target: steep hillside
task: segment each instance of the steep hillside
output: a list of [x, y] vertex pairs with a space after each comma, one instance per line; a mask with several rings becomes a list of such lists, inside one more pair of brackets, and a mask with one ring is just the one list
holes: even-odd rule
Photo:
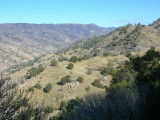
[[154, 23], [149, 26], [156, 28], [154, 29], [160, 30], [160, 18], [158, 19], [154, 22], [152, 22]]
[[[94, 93], [104, 93], [106, 89], [93, 86], [92, 84], [96, 79], [100, 80], [103, 85], [109, 86], [110, 84], [111, 77], [110, 75], [104, 76], [101, 75], [100, 72], [103, 68], [108, 66], [109, 65], [114, 64], [112, 65], [116, 66], [125, 62], [124, 61], [128, 60], [128, 58], [124, 56], [117, 56], [111, 57], [113, 56], [103, 57], [96, 57], [85, 60], [75, 62], [71, 62], [68, 60], [62, 61], [60, 60], [61, 56], [54, 55], [50, 55], [43, 57], [44, 59], [39, 64], [41, 64], [45, 67], [44, 71], [37, 75], [28, 79], [25, 79], [26, 74], [27, 76], [27, 71], [34, 67], [38, 66], [38, 64], [34, 64], [36, 65], [24, 68], [17, 72], [11, 75], [11, 80], [13, 80], [17, 83], [18, 87], [27, 90], [31, 90], [29, 91], [34, 93], [33, 94], [38, 102], [42, 102], [45, 94], [46, 104], [47, 105], [48, 105], [52, 104], [55, 108], [59, 106], [61, 101], [67, 101], [71, 99], [73, 99], [77, 97], [81, 98], [85, 96], [86, 95]], [[63, 77], [68, 76], [66, 75], [70, 75], [70, 80], [72, 80], [64, 85], [59, 84], [59, 83]], [[47, 93], [45, 93], [43, 88], [45, 88], [45, 87], [49, 82], [53, 87], [51, 91]], [[50, 61], [54, 58], [57, 62], [57, 65], [53, 66], [50, 65]], [[75, 66], [71, 69], [68, 69], [67, 67], [69, 63], [71, 63]], [[37, 83], [40, 83], [42, 87], [40, 88], [42, 89], [36, 89], [38, 88], [34, 87]], [[78, 76], [83, 78], [83, 79], [82, 83], [77, 81]], [[64, 56], [70, 58], [73, 56], [71, 55], [67, 55], [69, 56]]]
[[159, 19], [152, 24], [148, 26], [142, 25], [141, 24], [135, 25], [128, 25], [118, 28], [110, 34], [99, 37], [95, 37], [90, 39], [84, 40], [79, 41], [72, 46], [69, 50], [69, 53], [67, 49], [68, 54], [73, 54], [77, 55], [79, 54], [82, 56], [87, 55], [94, 56], [101, 55], [104, 53], [113, 54], [111, 55], [116, 55], [124, 52], [131, 51], [146, 50], [150, 48], [151, 47], [159, 47], [160, 45], [160, 32], [159, 28], [160, 24]]
[[1, 71], [9, 67], [32, 60], [36, 57], [38, 57], [44, 55], [48, 53], [53, 53], [69, 45], [75, 41], [86, 38], [106, 34], [112, 31], [115, 28], [103, 28], [93, 24], [84, 25], [80, 24], [28, 24], [18, 23], [16, 24], [0, 24], [0, 67], [1, 65], [0, 70]]
[[[125, 63], [128, 63], [130, 59], [127, 58], [131, 55], [144, 55], [148, 48], [153, 47], [153, 46], [159, 48], [160, 42], [160, 34], [159, 30], [154, 27], [155, 22], [153, 25], [146, 26], [138, 24], [139, 25], [127, 25], [119, 28], [107, 35], [100, 36], [78, 41], [72, 46], [68, 49], [63, 51], [56, 55], [50, 54], [41, 58], [39, 62], [35, 62], [33, 66], [26, 67], [12, 74], [11, 75], [11, 81], [14, 82], [18, 89], [22, 89], [27, 91], [33, 95], [36, 101], [40, 104], [45, 99], [45, 106], [50, 106], [54, 108], [54, 112], [52, 112], [53, 115], [62, 112], [61, 107], [64, 102], [66, 103], [70, 100], [78, 98], [84, 98], [84, 96], [93, 94], [97, 93], [101, 93], [103, 94], [109, 90], [108, 87], [113, 84], [114, 79], [115, 81], [120, 82], [119, 79], [125, 79], [126, 81], [118, 85], [122, 86], [126, 84], [128, 80], [132, 80], [130, 84], [134, 83], [134, 79], [131, 79], [136, 76], [135, 72], [130, 69], [130, 66], [125, 67]], [[117, 75], [115, 80], [114, 76]], [[152, 48], [151, 51], [155, 49]], [[124, 54], [126, 52], [129, 54]]]

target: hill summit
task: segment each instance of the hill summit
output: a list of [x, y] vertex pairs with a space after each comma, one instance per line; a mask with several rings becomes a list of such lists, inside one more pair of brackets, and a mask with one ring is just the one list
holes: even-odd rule
[[75, 54], [77, 53], [81, 55], [81, 56], [85, 55], [94, 56], [101, 55], [104, 53], [112, 54], [113, 55], [117, 55], [123, 53], [123, 52], [132, 51], [147, 50], [151, 48], [152, 47], [157, 47], [157, 49], [160, 45], [160, 19], [159, 19], [150, 25], [140, 25], [142, 24], [133, 25], [129, 24], [118, 28], [114, 31], [109, 34], [98, 37], [96, 37], [79, 41], [74, 44], [69, 50], [69, 52]]

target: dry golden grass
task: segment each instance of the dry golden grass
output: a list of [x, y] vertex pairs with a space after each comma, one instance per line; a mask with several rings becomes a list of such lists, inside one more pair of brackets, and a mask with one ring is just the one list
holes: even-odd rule
[[[98, 78], [97, 75], [99, 75], [100, 72], [96, 70], [98, 68], [103, 66], [107, 66], [108, 60], [113, 61], [113, 63], [125, 61], [128, 59], [124, 56], [116, 56], [114, 57], [97, 57], [91, 58], [87, 60], [84, 60], [80, 62], [72, 63], [74, 64], [74, 68], [71, 70], [67, 69], [66, 66], [67, 66], [69, 62], [67, 61], [62, 62], [58, 62], [58, 66], [47, 66], [45, 70], [40, 74], [28, 80], [22, 85], [21, 86], [22, 88], [27, 90], [28, 88], [33, 86], [37, 83], [40, 82], [43, 88], [41, 89], [34, 89], [34, 96], [35, 98], [39, 103], [43, 101], [45, 97], [46, 105], [50, 105], [51, 104], [56, 107], [58, 107], [61, 101], [64, 100], [66, 100], [65, 101], [76, 97], [80, 97], [81, 98], [89, 94], [100, 92], [105, 92], [105, 89], [98, 88], [91, 85], [91, 84], [94, 80]], [[68, 84], [64, 85], [63, 87], [57, 84], [61, 79], [63, 77], [67, 75], [71, 75], [71, 79], [74, 80], [75, 80], [79, 77], [83, 77], [84, 78], [84, 82], [83, 83], [79, 83], [75, 88], [74, 91], [69, 91]], [[12, 75], [11, 76], [12, 80], [17, 80], [24, 76], [31, 67], [27, 67], [17, 72]], [[50, 93], [45, 93], [44, 94], [43, 89], [48, 83], [50, 83], [54, 86], [53, 87]], [[86, 74], [88, 68], [92, 68], [94, 70], [93, 71], [90, 75]], [[109, 86], [111, 78], [109, 77], [108, 76], [108, 81], [106, 81], [106, 85], [108, 85]], [[90, 91], [88, 92], [84, 89], [89, 86], [90, 87]], [[61, 88], [64, 88], [64, 91], [60, 91]], [[47, 61], [45, 58], [44, 62], [47, 63]], [[51, 60], [48, 60], [48, 64], [50, 61]], [[57, 56], [53, 56], [56, 58], [57, 58]]]

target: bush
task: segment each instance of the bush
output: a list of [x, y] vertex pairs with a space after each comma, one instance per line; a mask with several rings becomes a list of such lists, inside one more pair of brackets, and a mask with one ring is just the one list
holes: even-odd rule
[[92, 57], [92, 55], [85, 55], [81, 58], [84, 60], [86, 60]]
[[132, 82], [135, 82], [136, 72], [131, 69], [129, 69], [126, 67], [121, 67], [113, 76], [111, 83], [113, 84], [124, 81], [130, 82], [128, 81]]
[[42, 64], [41, 64], [37, 67], [33, 67], [29, 70], [28, 71], [26, 76], [25, 77], [26, 79], [30, 79], [30, 78], [35, 76], [39, 74], [44, 71], [44, 68]]
[[91, 75], [93, 71], [93, 69], [92, 68], [88, 68], [87, 72], [86, 73], [86, 74]]
[[126, 57], [130, 58], [132, 55], [128, 50], [125, 54], [126, 56]]
[[28, 90], [28, 92], [34, 92], [34, 87], [30, 87]]
[[77, 56], [73, 56], [70, 58], [70, 62], [77, 62], [79, 59], [78, 60]]
[[49, 82], [44, 89], [43, 87], [43, 91], [46, 93], [48, 93], [52, 90], [52, 86]]
[[105, 57], [109, 56], [109, 54], [107, 53], [103, 53], [104, 58]]
[[40, 82], [36, 83], [34, 86], [34, 88], [41, 89], [42, 88], [42, 84], [41, 86]]
[[90, 91], [90, 86], [88, 86], [84, 89], [88, 92]]
[[69, 63], [67, 67], [65, 68], [69, 69], [73, 69], [74, 65], [73, 63]]
[[113, 75], [115, 73], [115, 69], [112, 67], [107, 67], [103, 69], [100, 73], [104, 76], [109, 75]]
[[71, 80], [70, 75], [68, 75], [66, 76], [61, 78], [60, 85], [64, 85], [69, 82], [71, 82]]
[[73, 99], [69, 101], [66, 107], [66, 110], [71, 112], [75, 111], [73, 110], [79, 107], [78, 106], [82, 103], [82, 99], [76, 98], [77, 99]]
[[50, 66], [57, 66], [58, 64], [58, 62], [54, 59], [52, 59], [51, 62]]
[[80, 82], [78, 83], [83, 83], [84, 80], [83, 77], [78, 77], [76, 81]]
[[96, 79], [98, 80], [96, 80], [91, 84], [94, 86], [100, 88], [104, 88], [106, 86], [103, 86], [100, 82], [100, 80]]
[[61, 101], [61, 103], [59, 109], [60, 110], [65, 110], [65, 109], [67, 105], [68, 104], [64, 101]]
[[47, 106], [44, 111], [44, 113], [52, 113], [54, 109], [53, 107], [49, 106]]
[[107, 67], [102, 68], [100, 71], [100, 72], [103, 76], [110, 75], [114, 75], [115, 71], [114, 66], [113, 68], [113, 64], [109, 59], [107, 66]]
[[68, 61], [68, 58], [63, 57], [59, 57], [61, 58], [58, 58], [58, 61], [62, 62], [63, 61]]

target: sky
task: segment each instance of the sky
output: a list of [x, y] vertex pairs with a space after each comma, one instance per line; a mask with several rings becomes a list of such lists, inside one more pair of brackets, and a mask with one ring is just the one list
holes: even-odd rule
[[0, 23], [30, 23], [43, 24], [43, 23], [47, 24], [70, 23], [85, 24], [89, 24], [91, 23], [96, 24], [103, 27], [116, 27], [125, 25], [129, 23], [134, 24], [139, 23], [143, 24], [147, 24], [151, 23], [159, 18], [160, 18], [160, 0], [0, 0]]

